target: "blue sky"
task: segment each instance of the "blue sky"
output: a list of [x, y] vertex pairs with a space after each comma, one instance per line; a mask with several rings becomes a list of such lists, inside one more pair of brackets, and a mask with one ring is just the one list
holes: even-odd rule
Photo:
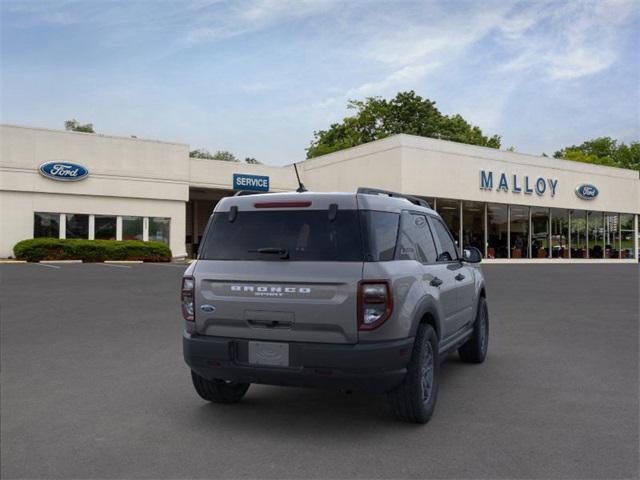
[[420, 2], [268, 0], [234, 1], [5, 1], [1, 2], [2, 94], [2, 122], [61, 129], [66, 118], [93, 123], [99, 133], [181, 141], [197, 148], [232, 150], [238, 157], [252, 156], [272, 165], [302, 160], [314, 130], [323, 129], [347, 115], [346, 100], [378, 95], [389, 97], [409, 88], [434, 101], [444, 114], [459, 113], [489, 134], [503, 135], [503, 148], [514, 146], [517, 151], [538, 154], [604, 134], [625, 141], [640, 140], [640, 1], [470, 1]]

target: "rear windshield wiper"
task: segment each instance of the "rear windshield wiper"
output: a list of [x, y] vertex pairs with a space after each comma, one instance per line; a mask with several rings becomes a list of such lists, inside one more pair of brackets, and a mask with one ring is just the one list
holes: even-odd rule
[[275, 247], [268, 247], [264, 248], [261, 248], [249, 250], [247, 252], [254, 253], [275, 254], [279, 254], [281, 259], [289, 259], [289, 253], [287, 249]]

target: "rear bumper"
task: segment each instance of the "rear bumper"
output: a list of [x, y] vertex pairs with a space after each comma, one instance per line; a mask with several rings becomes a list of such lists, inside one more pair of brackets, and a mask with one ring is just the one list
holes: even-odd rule
[[366, 343], [351, 345], [291, 342], [289, 348], [290, 368], [257, 366], [248, 364], [248, 339], [242, 339], [196, 335], [185, 332], [183, 336], [184, 359], [191, 369], [199, 375], [205, 378], [274, 385], [301, 386], [372, 392], [386, 392], [397, 386], [404, 379], [413, 344], [413, 338], [387, 342]]

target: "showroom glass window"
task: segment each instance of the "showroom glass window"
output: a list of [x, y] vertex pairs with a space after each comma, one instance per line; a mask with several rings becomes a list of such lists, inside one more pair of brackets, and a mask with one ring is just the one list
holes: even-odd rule
[[634, 251], [634, 215], [630, 214], [620, 214], [621, 246], [621, 254], [622, 258], [635, 258], [636, 254]]
[[143, 240], [143, 217], [126, 216], [122, 216], [122, 240]]
[[484, 257], [485, 245], [484, 231], [485, 219], [485, 203], [464, 201], [463, 204], [463, 241], [461, 245], [463, 247], [472, 246], [478, 248]]
[[603, 230], [604, 240], [604, 254], [606, 259], [616, 259], [620, 258], [620, 246], [619, 223], [619, 216], [615, 213], [604, 213], [604, 226]]
[[43, 237], [48, 237], [59, 238], [59, 226], [60, 214], [54, 213], [48, 213], [36, 212], [34, 215], [34, 238]]
[[66, 214], [66, 238], [89, 239], [89, 215], [83, 214]]
[[117, 228], [117, 220], [116, 216], [99, 215], [95, 215], [94, 220], [94, 238], [104, 240], [116, 240]]
[[551, 209], [551, 252], [553, 258], [569, 258], [569, 211], [565, 209]]
[[169, 245], [170, 223], [170, 218], [160, 217], [149, 217], [149, 230], [148, 235], [149, 241], [155, 241], [164, 243]]
[[508, 243], [507, 239], [508, 231], [508, 206], [500, 204], [487, 204], [487, 258], [508, 258]]
[[531, 258], [548, 258], [550, 249], [549, 242], [549, 208], [533, 207], [531, 209], [531, 223], [532, 227], [531, 246]]
[[510, 218], [511, 222], [510, 237], [511, 258], [517, 259], [520, 258], [529, 258], [529, 207], [512, 205], [511, 208]]
[[460, 201], [437, 198], [437, 211], [440, 215], [449, 229], [455, 241], [460, 245], [459, 237], [460, 223]]
[[587, 230], [586, 226], [587, 222], [586, 212], [581, 210], [573, 210], [571, 214], [571, 258], [587, 258]]
[[593, 211], [588, 213], [588, 240], [589, 258], [596, 259], [604, 258], [604, 232], [603, 213]]

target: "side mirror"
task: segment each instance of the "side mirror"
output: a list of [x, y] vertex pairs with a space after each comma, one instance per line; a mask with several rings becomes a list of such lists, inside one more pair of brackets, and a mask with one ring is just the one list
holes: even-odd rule
[[482, 255], [479, 249], [475, 247], [471, 246], [466, 246], [463, 251], [463, 256], [462, 261], [470, 263], [480, 263], [482, 259]]

